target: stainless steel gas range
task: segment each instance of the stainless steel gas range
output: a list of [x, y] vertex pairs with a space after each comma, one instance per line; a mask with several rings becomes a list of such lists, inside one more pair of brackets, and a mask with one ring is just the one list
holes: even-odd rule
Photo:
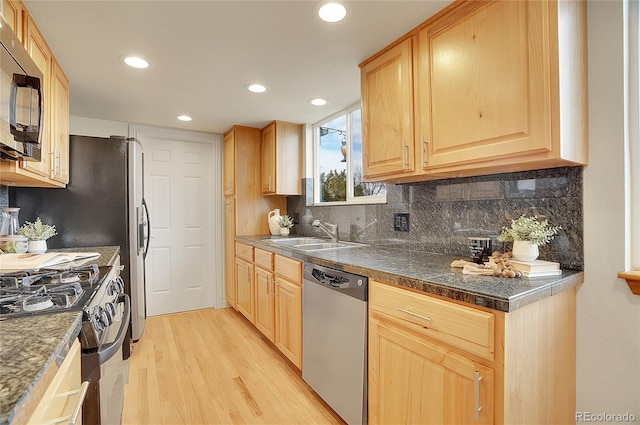
[[0, 272], [0, 321], [31, 315], [54, 314], [61, 312], [77, 311], [82, 314], [82, 326], [79, 337], [82, 353], [82, 382], [89, 382], [83, 406], [83, 422], [89, 424], [120, 423], [124, 398], [124, 386], [128, 378], [128, 362], [122, 357], [122, 348], [129, 325], [131, 312], [129, 296], [124, 293], [124, 284], [120, 276], [121, 267], [118, 260], [114, 266], [103, 267], [93, 264], [77, 266], [63, 265], [48, 269]]

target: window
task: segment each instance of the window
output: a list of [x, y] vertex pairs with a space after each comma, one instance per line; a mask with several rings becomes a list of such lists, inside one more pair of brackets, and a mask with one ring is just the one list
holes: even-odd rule
[[358, 103], [314, 125], [314, 204], [352, 203], [386, 203], [386, 183], [367, 183], [363, 181], [362, 133], [360, 104]]

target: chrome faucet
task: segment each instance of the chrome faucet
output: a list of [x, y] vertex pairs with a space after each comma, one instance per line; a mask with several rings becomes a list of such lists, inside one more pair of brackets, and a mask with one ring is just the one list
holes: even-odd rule
[[337, 244], [338, 240], [338, 225], [327, 223], [322, 223], [317, 219], [312, 222], [312, 226], [320, 228], [323, 231], [330, 236], [332, 242]]

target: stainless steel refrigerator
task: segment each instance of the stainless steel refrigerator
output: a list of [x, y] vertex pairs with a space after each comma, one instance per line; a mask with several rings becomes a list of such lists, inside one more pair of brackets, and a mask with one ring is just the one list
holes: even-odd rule
[[[117, 136], [106, 138], [71, 135], [70, 140], [70, 181], [65, 189], [43, 188], [10, 188], [9, 193], [9, 205], [20, 208], [19, 218], [21, 225], [25, 220], [34, 221], [38, 216], [47, 224], [55, 224], [58, 235], [48, 240], [48, 248], [91, 247], [118, 245], [121, 249], [121, 264], [125, 266], [121, 274], [125, 283], [125, 289], [132, 299], [131, 337], [134, 341], [140, 338], [144, 330], [146, 316], [145, 295], [145, 260], [149, 243], [149, 214], [144, 197], [144, 156], [142, 146], [138, 140]], [[124, 349], [129, 352], [129, 341]]]

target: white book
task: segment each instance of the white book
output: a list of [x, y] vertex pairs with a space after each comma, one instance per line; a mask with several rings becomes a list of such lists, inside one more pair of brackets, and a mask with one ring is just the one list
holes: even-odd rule
[[537, 260], [529, 262], [516, 260], [512, 259], [514, 260], [510, 260], [512, 265], [517, 269], [521, 271], [534, 272], [551, 271], [556, 270], [560, 270], [560, 264], [556, 262], [553, 262], [541, 260]]
[[558, 269], [558, 270], [533, 271], [521, 271], [524, 278], [525, 277], [530, 278], [539, 277], [556, 276], [562, 274], [562, 270]]
[[0, 255], [0, 271], [13, 270], [24, 270], [39, 269], [58, 266], [67, 263], [94, 258], [98, 258], [101, 254], [94, 252], [49, 252], [51, 253], [35, 254], [24, 253], [22, 254], [6, 254]]

